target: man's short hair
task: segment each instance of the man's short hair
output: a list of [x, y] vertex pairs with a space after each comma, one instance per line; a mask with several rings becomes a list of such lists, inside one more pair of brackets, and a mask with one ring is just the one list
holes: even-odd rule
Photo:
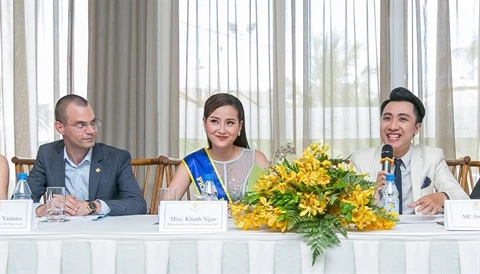
[[55, 120], [63, 123], [67, 122], [67, 118], [65, 113], [68, 106], [72, 103], [76, 105], [77, 106], [83, 107], [87, 107], [88, 105], [88, 101], [82, 97], [74, 94], [68, 94], [57, 101], [55, 108]]
[[391, 102], [400, 102], [404, 101], [412, 103], [414, 107], [414, 113], [416, 117], [416, 122], [421, 124], [425, 115], [425, 108], [421, 100], [409, 90], [403, 87], [397, 87], [391, 91], [389, 98], [382, 103], [381, 108], [381, 115], [383, 115], [383, 112], [387, 104]]

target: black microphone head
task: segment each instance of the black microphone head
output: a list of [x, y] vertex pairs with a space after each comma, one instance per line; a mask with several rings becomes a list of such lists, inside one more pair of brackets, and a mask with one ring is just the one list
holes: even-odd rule
[[381, 158], [388, 158], [393, 159], [393, 149], [391, 145], [387, 144], [386, 144], [382, 147]]

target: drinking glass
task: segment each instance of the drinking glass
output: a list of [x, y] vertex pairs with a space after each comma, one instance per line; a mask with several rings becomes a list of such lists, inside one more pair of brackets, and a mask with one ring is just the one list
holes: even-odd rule
[[46, 214], [46, 218], [48, 222], [63, 222], [65, 219], [65, 208], [66, 196], [65, 187], [47, 187], [46, 194], [47, 199], [46, 200], [47, 209]]
[[163, 201], [167, 201], [176, 200], [176, 188], [159, 188], [158, 191], [158, 213], [160, 213], [160, 208], [162, 200]]
[[176, 200], [176, 188], [159, 188], [158, 193], [158, 201]]

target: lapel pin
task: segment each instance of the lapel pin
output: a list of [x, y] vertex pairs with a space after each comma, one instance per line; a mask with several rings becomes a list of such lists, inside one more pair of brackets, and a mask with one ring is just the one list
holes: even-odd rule
[[102, 170], [100, 168], [96, 168], [96, 172], [98, 173]]

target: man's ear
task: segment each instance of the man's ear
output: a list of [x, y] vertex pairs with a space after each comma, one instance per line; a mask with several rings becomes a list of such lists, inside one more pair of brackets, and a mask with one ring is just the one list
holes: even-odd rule
[[57, 132], [63, 136], [64, 135], [65, 127], [61, 122], [57, 121], [55, 121], [54, 126]]
[[421, 123], [417, 123], [415, 126], [415, 129], [414, 136], [418, 134], [421, 128], [422, 123], [421, 125]]

